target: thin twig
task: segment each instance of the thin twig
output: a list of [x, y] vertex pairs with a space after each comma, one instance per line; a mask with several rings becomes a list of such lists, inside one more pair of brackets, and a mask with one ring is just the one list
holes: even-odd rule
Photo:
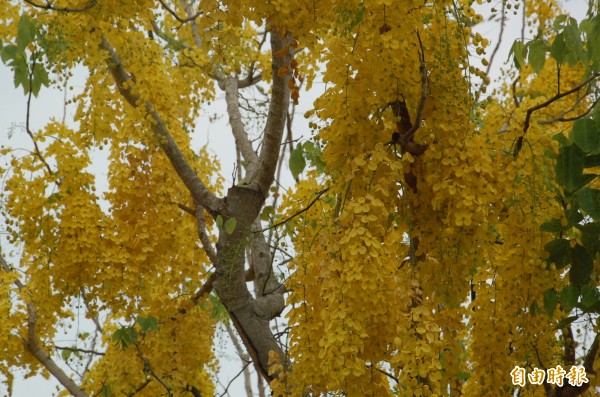
[[418, 31], [417, 29], [416, 33], [419, 44], [420, 50], [419, 57], [420, 61], [421, 83], [421, 94], [416, 116], [414, 124], [411, 127], [404, 135], [401, 144], [405, 144], [409, 142], [416, 131], [417, 131], [421, 124], [422, 119], [422, 115], [425, 103], [427, 97], [428, 81], [428, 76], [426, 68], [424, 51], [422, 42]]
[[206, 225], [204, 215], [204, 209], [201, 204], [197, 204], [195, 213], [197, 225], [197, 231], [199, 238], [206, 253], [213, 265], [217, 265], [219, 261], [215, 248], [214, 248], [206, 231]]
[[149, 374], [161, 384], [166, 391], [168, 396], [171, 397], [173, 396], [171, 388], [156, 374], [151, 365], [148, 359], [142, 353], [138, 343], [133, 343], [135, 348], [138, 356], [144, 364], [144, 368]]
[[596, 105], [600, 100], [600, 96], [593, 101], [591, 105], [587, 109], [587, 110], [580, 114], [576, 116], [570, 117], [563, 117], [567, 114], [571, 112], [580, 104], [582, 100], [586, 98], [586, 96], [583, 96], [578, 99], [572, 107], [565, 111], [561, 112], [561, 114], [553, 118], [546, 120], [539, 121], [539, 124], [550, 124], [556, 122], [568, 122], [577, 120], [583, 118], [593, 110]]
[[26, 118], [25, 125], [27, 134], [29, 135], [32, 141], [34, 146], [34, 151], [37, 158], [44, 164], [50, 175], [54, 175], [55, 173], [51, 168], [42, 154], [31, 130], [30, 129], [30, 111], [31, 107], [32, 91], [33, 71], [36, 65], [36, 55], [34, 52], [32, 66], [29, 71], [29, 89], [26, 110]]
[[530, 125], [531, 116], [533, 112], [548, 106], [554, 102], [564, 97], [574, 93], [578, 91], [591, 82], [597, 78], [600, 77], [600, 73], [595, 73], [581, 83], [569, 90], [556, 94], [552, 97], [545, 101], [528, 109], [526, 113], [522, 137], [525, 135]]
[[137, 387], [135, 391], [133, 393], [129, 394], [128, 393], [128, 397], [132, 397], [136, 394], [143, 390], [152, 380], [151, 378], [149, 379], [147, 379], [144, 383]]
[[244, 371], [250, 364], [251, 362], [247, 363], [243, 366], [243, 367], [229, 382], [225, 388], [224, 391], [219, 397], [224, 397], [228, 392], [228, 390], [231, 385]]
[[379, 368], [375, 367], [374, 367], [375, 369], [383, 374], [393, 380], [397, 383], [399, 383], [399, 379], [394, 376], [391, 374]]
[[180, 17], [177, 13], [168, 6], [163, 0], [159, 0], [160, 3], [164, 9], [168, 12], [178, 21], [182, 24], [184, 24], [188, 22], [193, 21], [201, 15], [203, 14], [203, 10], [199, 10], [194, 14], [185, 18]]
[[491, 69], [493, 61], [498, 51], [501, 44], [506, 23], [505, 10], [506, 1], [502, 1], [501, 11], [501, 22], [500, 31], [498, 36], [498, 40], [490, 57], [489, 62], [486, 69], [486, 75], [488, 75]]
[[134, 93], [131, 82], [135, 83], [135, 79], [126, 71], [118, 55], [115, 50], [103, 35], [101, 41], [102, 48], [107, 51], [108, 55], [107, 64], [116, 84], [117, 88], [125, 100], [134, 108], [143, 107], [147, 115], [151, 117], [152, 121], [151, 127], [153, 131], [160, 140], [160, 145], [181, 180], [186, 186], [195, 201], [213, 213], [216, 213], [222, 201], [214, 195], [200, 179], [196, 173], [192, 168], [176, 143], [167, 127], [149, 99], [144, 101], [137, 93]]
[[47, 1], [45, 5], [41, 5], [36, 3], [31, 0], [23, 0], [27, 3], [37, 8], [48, 10], [51, 10], [59, 12], [83, 12], [91, 8], [97, 4], [97, 0], [92, 0], [82, 6], [77, 8], [65, 7], [54, 7], [50, 1]]
[[318, 201], [321, 196], [327, 192], [330, 188], [325, 188], [317, 193], [317, 195], [306, 207], [285, 219], [270, 226], [266, 228], [259, 230], [258, 230], [253, 233], [258, 233], [266, 231], [270, 229], [278, 227], [284, 224], [298, 216], [307, 211]]
[[209, 277], [199, 291], [197, 292], [192, 300], [194, 304], [197, 304], [200, 299], [204, 296], [208, 294], [212, 291], [214, 283], [216, 279], [216, 272], [212, 272]]
[[[46, 369], [51, 374], [75, 397], [89, 397], [86, 393], [60, 368], [52, 358], [39, 344], [36, 333], [37, 319], [36, 310], [33, 301], [29, 301], [26, 305], [27, 313], [27, 337], [20, 336], [20, 339], [25, 349], [35, 357]], [[0, 250], [0, 266], [2, 270], [8, 273], [14, 270], [6, 261]], [[13, 283], [21, 292], [25, 288], [23, 284], [20, 280], [16, 279]]]
[[74, 352], [78, 352], [83, 353], [97, 355], [102, 356], [106, 355], [104, 354], [106, 353], [93, 350], [77, 348], [76, 347], [72, 347], [56, 346], [55, 344], [54, 348], [58, 350], [66, 350]]

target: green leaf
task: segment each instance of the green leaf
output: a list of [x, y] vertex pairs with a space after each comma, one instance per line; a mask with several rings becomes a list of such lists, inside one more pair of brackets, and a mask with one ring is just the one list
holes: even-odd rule
[[581, 22], [580, 26], [580, 30], [587, 34], [586, 41], [586, 45], [588, 52], [588, 59], [591, 63], [592, 71], [596, 71], [600, 70], [600, 15], [596, 15], [596, 16], [590, 19], [585, 19]]
[[554, 263], [557, 269], [561, 269], [570, 263], [571, 263], [571, 257], [570, 242], [565, 239], [556, 239], [551, 241], [544, 246], [545, 249], [549, 254], [547, 261], [549, 264]]
[[122, 350], [126, 350], [129, 346], [137, 341], [137, 331], [132, 327], [121, 327], [114, 332], [112, 336], [112, 340], [114, 344], [121, 348]]
[[552, 136], [552, 139], [556, 141], [561, 145], [559, 146], [567, 146], [571, 143], [569, 141], [562, 132], [560, 132]]
[[582, 285], [587, 284], [590, 280], [593, 269], [593, 258], [583, 246], [578, 243], [572, 250], [572, 264], [569, 273], [569, 277], [571, 284], [579, 286]]
[[136, 321], [140, 326], [141, 330], [144, 332], [152, 331], [156, 331], [158, 328], [158, 323], [156, 319], [156, 318], [149, 316], [150, 317], [145, 317], [139, 316], [136, 320]]
[[[0, 53], [0, 58], [2, 59], [3, 63], [7, 64], [9, 61], [14, 60], [17, 56], [17, 54], [18, 50], [16, 46], [12, 45], [8, 45], [1, 48]], [[20, 54], [23, 56], [24, 58], [24, 54]]]
[[228, 322], [230, 319], [229, 314], [227, 310], [218, 297], [213, 293], [208, 296], [211, 303], [211, 318], [221, 322]]
[[33, 70], [32, 83], [32, 91], [33, 95], [37, 97], [41, 87], [42, 86], [48, 87], [49, 83], [49, 78], [47, 72], [42, 64], [36, 63]]
[[576, 145], [572, 145], [560, 148], [556, 166], [556, 177], [557, 181], [564, 189], [567, 194], [571, 193], [584, 186], [596, 176], [592, 175], [583, 175], [584, 161], [584, 154], [580, 148]]
[[580, 231], [580, 239], [583, 245], [590, 254], [594, 257], [600, 250], [600, 223], [595, 222], [591, 222], [583, 225], [577, 225], [577, 227]]
[[534, 40], [528, 43], [529, 50], [528, 57], [528, 61], [531, 65], [537, 75], [541, 71], [545, 63], [546, 54], [548, 47], [546, 43], [541, 39], [537, 39], [539, 40]]
[[14, 72], [14, 80], [15, 88], [18, 88], [20, 84], [23, 88], [26, 95], [29, 91], [29, 69], [27, 64], [24, 58], [17, 56], [11, 64]]
[[262, 211], [260, 215], [260, 219], [263, 221], [269, 221], [274, 212], [274, 207], [272, 206], [265, 206]]
[[308, 141], [302, 145], [304, 154], [306, 159], [315, 167], [318, 172], [322, 173], [325, 168], [325, 164], [322, 160], [322, 151], [318, 144], [313, 143], [315, 142]]
[[579, 200], [579, 206], [591, 217], [595, 220], [600, 220], [600, 190], [587, 188], [581, 190], [578, 196]]
[[227, 234], [231, 235], [234, 231], [236, 227], [237, 223], [236, 219], [234, 218], [229, 218], [225, 223], [225, 230]]
[[569, 23], [572, 23], [572, 19], [569, 15], [565, 14], [561, 14], [556, 17], [553, 23], [553, 28], [558, 31], [559, 30], [564, 29], [565, 26], [568, 26]]
[[306, 161], [304, 155], [303, 149], [301, 144], [298, 144], [296, 148], [292, 152], [290, 156], [289, 163], [289, 167], [291, 172], [294, 179], [298, 179], [298, 177], [304, 169], [306, 165]]
[[217, 215], [216, 220], [216, 224], [218, 228], [218, 229], [222, 229], [223, 219], [224, 218], [220, 215]]
[[534, 301], [530, 306], [529, 308], [529, 312], [532, 317], [541, 313], [541, 311], [537, 302], [538, 301]]
[[557, 233], [563, 230], [564, 230], [564, 228], [559, 219], [552, 219], [552, 220], [545, 222], [540, 226], [540, 230], [544, 232], [555, 233]]
[[600, 304], [600, 294], [596, 286], [588, 285], [584, 285], [581, 289], [581, 306], [583, 310], [589, 311], [596, 307]]
[[567, 50], [566, 59], [567, 64], [572, 66], [582, 61], [585, 57], [585, 53], [583, 45], [581, 38], [581, 33], [578, 28], [576, 23], [572, 23], [564, 29], [565, 38], [565, 42]]
[[558, 62], [556, 63], [562, 64], [564, 61], [566, 53], [566, 48], [567, 48], [565, 40], [564, 33], [560, 33], [555, 37], [553, 42], [550, 48], [550, 53], [553, 58]]
[[600, 166], [600, 154], [597, 154], [593, 155], [588, 155], [584, 157], [584, 166], [585, 168], [598, 167]]
[[567, 285], [561, 290], [560, 295], [560, 303], [562, 308], [564, 312], [569, 313], [574, 308], [577, 303], [579, 293], [578, 287], [574, 285]]
[[562, 329], [570, 324], [579, 318], [579, 316], [570, 316], [559, 321], [555, 327], [555, 329]]
[[509, 52], [509, 59], [514, 54], [514, 63], [517, 69], [521, 69], [525, 64], [525, 56], [527, 52], [527, 48], [522, 41], [516, 40], [513, 44]]
[[61, 357], [63, 360], [64, 361], [68, 361], [72, 353], [72, 350], [70, 349], [63, 349], [61, 352]]
[[570, 135], [573, 140], [583, 151], [588, 153], [595, 152], [600, 148], [600, 131], [593, 120], [589, 118], [576, 120]]
[[559, 296], [557, 292], [553, 289], [549, 289], [544, 292], [543, 297], [543, 301], [544, 309], [546, 313], [551, 318], [553, 314], [557, 304], [558, 304]]
[[100, 390], [100, 396], [103, 397], [109, 397], [113, 396], [113, 390], [111, 385], [106, 384], [102, 386], [102, 387]]
[[18, 23], [16, 39], [17, 48], [22, 51], [27, 47], [27, 45], [33, 41], [35, 37], [35, 25], [33, 21], [26, 15], [22, 15]]
[[583, 219], [583, 216], [579, 210], [579, 206], [577, 201], [573, 201], [570, 206], [566, 209], [565, 210], [565, 215], [567, 219], [568, 225], [567, 227], [571, 227], [575, 225], [580, 223]]

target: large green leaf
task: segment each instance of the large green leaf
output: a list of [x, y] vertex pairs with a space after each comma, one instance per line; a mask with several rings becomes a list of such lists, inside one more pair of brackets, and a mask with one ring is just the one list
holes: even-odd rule
[[574, 308], [577, 303], [579, 294], [579, 290], [577, 286], [573, 285], [567, 285], [561, 290], [560, 295], [560, 303], [562, 308], [564, 312], [569, 313]]
[[35, 26], [34, 22], [26, 15], [22, 15], [19, 20], [17, 31], [16, 42], [17, 48], [21, 51], [25, 49], [29, 43], [33, 41], [35, 37]]
[[597, 287], [590, 285], [584, 285], [581, 289], [581, 308], [589, 312], [596, 310], [600, 304], [600, 294], [598, 291]]
[[584, 188], [579, 194], [579, 206], [591, 217], [595, 220], [600, 220], [600, 190], [594, 189]]
[[136, 320], [136, 321], [140, 326], [140, 327], [143, 332], [154, 331], [158, 329], [158, 323], [156, 319], [156, 318], [149, 316], [150, 317], [145, 317], [139, 316]]
[[563, 64], [567, 50], [564, 34], [560, 33], [555, 37], [550, 49], [550, 54], [559, 64]]
[[570, 244], [569, 240], [563, 239], [556, 239], [546, 244], [544, 248], [549, 254], [547, 261], [549, 264], [554, 263], [557, 269], [560, 269], [571, 263], [571, 251]]
[[527, 53], [527, 48], [522, 41], [516, 40], [513, 44], [509, 52], [509, 58], [514, 55], [514, 63], [517, 69], [521, 69], [525, 64], [525, 56]]
[[113, 343], [122, 349], [122, 350], [126, 350], [129, 346], [137, 341], [137, 332], [134, 327], [127, 326], [129, 327], [122, 327], [118, 329], [113, 333], [112, 338]]
[[528, 57], [528, 61], [534, 70], [536, 74], [541, 71], [545, 63], [546, 53], [549, 47], [542, 39], [538, 39], [532, 41], [528, 43], [529, 50]]
[[554, 219], [545, 222], [540, 226], [540, 230], [544, 232], [555, 233], [557, 233], [565, 229], [560, 220], [561, 219]]
[[583, 285], [589, 283], [593, 269], [593, 258], [585, 248], [582, 245], [578, 244], [572, 248], [572, 264], [569, 273], [569, 278], [572, 285]]
[[581, 38], [581, 33], [578, 28], [577, 24], [571, 24], [564, 29], [565, 36], [565, 40], [568, 51], [566, 58], [566, 63], [572, 66], [584, 60], [585, 56], [585, 52]]
[[0, 51], [0, 57], [5, 64], [9, 64], [9, 61], [11, 61], [15, 59], [17, 55], [17, 53], [21, 54], [23, 56], [18, 50], [16, 46], [11, 45], [7, 45], [7, 46], [2, 47]]
[[575, 121], [571, 134], [571, 137], [576, 144], [586, 153], [597, 152], [600, 148], [600, 130], [596, 124], [595, 121], [589, 118], [586, 118]]
[[580, 240], [583, 245], [590, 254], [594, 257], [600, 250], [600, 223], [595, 222], [592, 222], [581, 225], [576, 226], [580, 231]]
[[556, 177], [558, 182], [564, 189], [566, 193], [571, 193], [582, 187], [594, 178], [594, 175], [583, 175], [584, 161], [584, 152], [576, 145], [571, 145], [569, 146], [560, 148], [556, 166]]
[[290, 170], [294, 178], [297, 179], [302, 172], [306, 166], [306, 162], [303, 151], [302, 145], [298, 144], [296, 148], [292, 152], [290, 156], [289, 163]]
[[47, 73], [43, 65], [37, 62], [33, 70], [32, 83], [32, 91], [33, 95], [37, 97], [40, 90], [41, 86], [48, 86], [50, 81]]
[[553, 314], [557, 304], [558, 304], [559, 296], [557, 292], [553, 289], [549, 289], [544, 292], [543, 297], [543, 301], [544, 309], [547, 315], [551, 317]]
[[237, 222], [235, 218], [229, 218], [225, 223], [224, 227], [227, 234], [231, 235], [234, 231], [237, 225]]

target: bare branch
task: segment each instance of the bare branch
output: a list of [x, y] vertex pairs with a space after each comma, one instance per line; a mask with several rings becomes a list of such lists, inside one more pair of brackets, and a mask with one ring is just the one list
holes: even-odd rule
[[102, 35], [102, 46], [109, 54], [108, 64], [118, 89], [125, 100], [133, 107], [137, 107], [144, 103], [147, 114], [151, 116], [154, 122], [152, 126], [153, 132], [158, 136], [161, 147], [167, 156], [173, 167], [182, 181], [188, 189], [196, 203], [201, 205], [213, 214], [217, 212], [221, 202], [203, 183], [189, 164], [150, 101], [144, 101], [137, 95], [133, 94], [131, 87], [126, 85], [126, 83], [136, 82], [126, 71], [120, 59], [106, 38]]
[[199, 238], [206, 253], [211, 262], [215, 265], [218, 263], [218, 257], [214, 247], [211, 242], [209, 237], [206, 231], [206, 227], [204, 215], [203, 211], [204, 211], [203, 207], [199, 204], [197, 204], [195, 213], [197, 225], [197, 231]]
[[236, 146], [241, 152], [243, 157], [248, 163], [248, 173], [249, 175], [256, 171], [256, 168], [259, 166], [258, 161], [258, 156], [253, 149], [242, 121], [242, 117], [240, 112], [237, 94], [238, 86], [238, 82], [237, 78], [227, 78], [222, 85], [224, 88], [226, 96], [227, 110], [231, 127], [235, 140]]
[[250, 185], [256, 184], [263, 196], [267, 197], [269, 189], [273, 181], [279, 155], [279, 148], [281, 141], [290, 99], [290, 90], [287, 83], [291, 77], [291, 62], [293, 49], [290, 45], [292, 39], [290, 35], [273, 28], [270, 35], [272, 58], [272, 76], [273, 80], [271, 98], [259, 160], [260, 168], [254, 173], [248, 170], [248, 181]]
[[58, 350], [65, 350], [75, 352], [90, 354], [95, 355], [104, 356], [105, 354], [104, 352], [94, 351], [96, 350], [85, 349], [73, 347], [59, 346], [54, 345], [56, 346], [53, 347]]
[[161, 384], [167, 393], [168, 396], [170, 397], [173, 395], [170, 387], [156, 374], [151, 365], [148, 359], [142, 353], [138, 343], [132, 343], [135, 348], [138, 356], [144, 364], [144, 370], [148, 372], [151, 376]]
[[188, 22], [193, 21], [201, 15], [203, 14], [203, 10], [200, 10], [195, 13], [194, 13], [186, 18], [181, 17], [164, 2], [164, 0], [159, 0], [160, 3], [162, 7], [178, 21], [183, 24], [187, 23]]
[[250, 361], [243, 366], [243, 367], [229, 382], [225, 388], [224, 392], [218, 397], [223, 397], [228, 394], [227, 393], [229, 388], [233, 382], [234, 381], [243, 373], [250, 364]]
[[[232, 327], [229, 321], [223, 323], [229, 336], [235, 348], [237, 353], [243, 362], [250, 363], [251, 361], [249, 356], [244, 350], [242, 346], [238, 340], [232, 328]], [[250, 377], [250, 372], [248, 366], [249, 365], [245, 365], [243, 370], [244, 382], [245, 391], [247, 396], [253, 396], [252, 385]]]
[[428, 84], [428, 76], [425, 62], [425, 58], [424, 51], [421, 39], [418, 31], [416, 31], [417, 38], [419, 43], [420, 50], [419, 55], [420, 62], [421, 82], [421, 94], [415, 120], [409, 130], [404, 133], [401, 137], [401, 145], [405, 145], [411, 141], [415, 133], [421, 125], [422, 118], [422, 114], [427, 96]]
[[317, 195], [306, 207], [290, 216], [283, 220], [263, 229], [255, 231], [256, 233], [261, 232], [263, 232], [270, 229], [278, 227], [284, 224], [298, 216], [307, 211], [319, 200], [322, 195], [326, 193], [329, 189], [330, 188], [326, 188], [316, 193]]
[[197, 16], [193, 14], [193, 10], [192, 10], [190, 5], [184, 0], [180, 0], [182, 6], [185, 10], [191, 23], [193, 37], [196, 44], [199, 49], [202, 45], [202, 39], [198, 31], [198, 27], [195, 20]]
[[251, 86], [261, 81], [262, 81], [262, 73], [257, 73], [259, 74], [254, 75], [251, 70], [247, 77], [243, 79], [238, 81], [238, 88], [246, 88]]
[[[538, 110], [546, 107], [560, 99], [564, 97], [574, 93], [580, 90], [588, 84], [597, 78], [600, 77], [600, 73], [594, 73], [589, 77], [585, 80], [576, 86], [571, 89], [555, 95], [543, 102], [530, 108], [526, 112], [526, 116], [523, 129], [523, 133], [518, 139], [516, 149], [513, 155], [517, 156], [520, 150], [522, 143], [524, 137], [530, 125], [531, 120], [531, 116], [534, 112]], [[520, 141], [521, 145], [518, 145]]]
[[51, 10], [59, 12], [83, 12], [91, 8], [97, 4], [97, 0], [91, 0], [87, 3], [79, 7], [72, 8], [70, 7], [54, 7], [50, 1], [46, 1], [46, 3], [42, 5], [38, 4], [31, 0], [23, 0], [27, 3], [34, 7], [47, 10]]
[[29, 91], [27, 100], [26, 113], [26, 122], [25, 120], [27, 134], [29, 135], [33, 143], [34, 147], [34, 152], [36, 156], [43, 163], [47, 170], [50, 176], [56, 174], [51, 168], [39, 149], [38, 145], [30, 128], [30, 118], [31, 102], [33, 91], [33, 71], [35, 67], [36, 63], [36, 57], [33, 53], [33, 64], [29, 71]]
[[582, 113], [578, 115], [570, 117], [565, 117], [565, 115], [573, 111], [586, 97], [585, 95], [578, 98], [574, 104], [568, 109], [562, 112], [557, 116], [553, 118], [546, 120], [539, 121], [539, 124], [550, 124], [556, 122], [568, 122], [577, 120], [587, 116], [600, 100], [600, 96], [596, 98], [588, 108]]
[[151, 379], [147, 379], [146, 381], [136, 388], [134, 392], [130, 394], [128, 394], [128, 397], [132, 397], [136, 394], [142, 391], [147, 385], [151, 383], [152, 379], [150, 378]]
[[[21, 337], [21, 341], [26, 350], [30, 352], [48, 371], [53, 376], [75, 397], [88, 397], [88, 395], [74, 382], [38, 344], [36, 333], [37, 317], [35, 306], [31, 300], [26, 305], [28, 315], [27, 326], [27, 338]], [[13, 271], [12, 267], [8, 264], [0, 250], [0, 266], [3, 271], [7, 273]], [[18, 279], [14, 281], [15, 286], [21, 291], [24, 289], [23, 283]]]
[[214, 272], [213, 271], [202, 287], [195, 295], [192, 301], [196, 305], [202, 297], [212, 292], [216, 278], [216, 273]]

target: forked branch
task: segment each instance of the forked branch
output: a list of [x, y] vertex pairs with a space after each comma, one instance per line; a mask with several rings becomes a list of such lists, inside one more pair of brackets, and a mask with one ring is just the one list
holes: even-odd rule
[[102, 36], [102, 48], [107, 51], [109, 56], [107, 62], [112, 75], [119, 91], [123, 97], [131, 106], [136, 107], [144, 105], [146, 112], [153, 119], [152, 128], [153, 131], [159, 139], [160, 145], [177, 173], [182, 181], [188, 189], [194, 201], [202, 206], [212, 213], [216, 213], [219, 207], [221, 202], [203, 183], [189, 164], [168, 130], [162, 119], [150, 101], [141, 99], [140, 97], [132, 92], [131, 85], [133, 78], [128, 74], [115, 50], [104, 36]]

